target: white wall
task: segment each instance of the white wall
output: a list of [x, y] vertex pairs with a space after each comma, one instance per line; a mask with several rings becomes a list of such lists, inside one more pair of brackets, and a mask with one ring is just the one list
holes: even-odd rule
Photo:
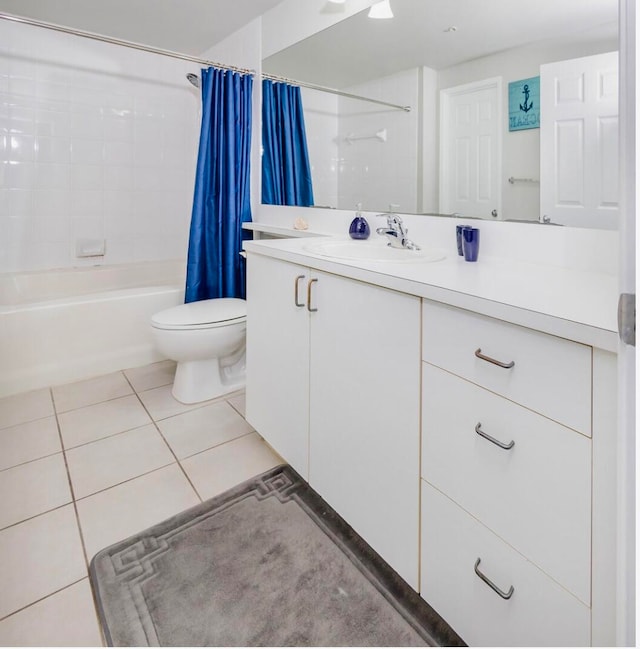
[[[0, 272], [66, 267], [78, 265], [183, 258], [186, 253], [199, 129], [199, 92], [188, 83], [184, 75], [195, 67], [182, 61], [21, 24], [0, 20]], [[75, 241], [84, 238], [106, 240], [105, 258], [79, 259], [75, 257]]]
[[438, 96], [437, 85], [438, 72], [428, 67], [423, 67], [419, 70], [421, 85], [421, 130], [419, 136], [421, 147], [420, 156], [418, 161], [419, 195], [418, 199], [419, 213], [437, 213], [439, 200], [439, 149], [437, 100]]

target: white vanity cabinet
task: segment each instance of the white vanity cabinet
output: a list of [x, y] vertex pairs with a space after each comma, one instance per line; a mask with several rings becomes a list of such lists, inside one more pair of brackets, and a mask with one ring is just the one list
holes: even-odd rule
[[583, 646], [591, 643], [592, 477], [592, 347], [443, 305], [424, 301], [423, 365], [421, 594], [470, 645], [520, 645]]
[[420, 341], [421, 305], [420, 298], [249, 252], [247, 268], [247, 418], [261, 436], [310, 483], [313, 488], [417, 591], [418, 586], [419, 530], [420, 394]]

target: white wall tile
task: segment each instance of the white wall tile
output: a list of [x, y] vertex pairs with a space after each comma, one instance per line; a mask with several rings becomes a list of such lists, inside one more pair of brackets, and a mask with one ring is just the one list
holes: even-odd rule
[[93, 218], [102, 217], [103, 213], [103, 192], [100, 190], [84, 190], [76, 189], [73, 193], [73, 201], [70, 207], [69, 214], [75, 218]]
[[3, 237], [0, 272], [47, 268], [46, 263], [67, 266], [79, 263], [74, 257], [74, 240], [77, 235], [107, 237], [108, 264], [185, 255], [191, 207], [200, 124], [200, 95], [185, 79], [186, 72], [192, 71], [193, 64], [19, 24], [1, 22], [0, 27], [0, 185], [3, 199], [0, 205], [0, 232]]
[[[71, 120], [69, 112], [62, 110], [60, 106], [54, 103], [41, 106], [35, 111], [35, 120], [36, 134], [39, 135], [53, 137], [68, 138], [71, 133]], [[58, 162], [64, 162], [67, 160], [57, 159]], [[70, 147], [70, 140], [68, 140], [69, 145]]]
[[97, 165], [102, 164], [104, 156], [104, 144], [102, 139], [87, 139], [77, 138], [72, 142], [71, 151], [71, 162], [75, 165]]
[[4, 187], [9, 189], [24, 190], [32, 190], [36, 185], [36, 167], [33, 163], [27, 162], [18, 162], [10, 161], [4, 169]]
[[[35, 153], [35, 160], [39, 163], [60, 163], [65, 164], [71, 162], [71, 139], [68, 137], [51, 137], [43, 135], [36, 136]], [[53, 132], [53, 126], [50, 131]]]
[[95, 191], [104, 189], [104, 175], [102, 166], [85, 164], [75, 164], [71, 166], [71, 186], [72, 190], [85, 191]]
[[29, 135], [11, 134], [8, 138], [8, 158], [10, 161], [25, 162], [31, 162], [35, 160], [35, 139], [33, 135]]
[[71, 187], [71, 169], [70, 165], [57, 163], [43, 164], [35, 165], [32, 173], [35, 177], [35, 189], [58, 190], [70, 191]]

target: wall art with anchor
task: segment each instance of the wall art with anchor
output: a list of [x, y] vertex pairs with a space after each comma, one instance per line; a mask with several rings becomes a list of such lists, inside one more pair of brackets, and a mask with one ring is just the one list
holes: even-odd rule
[[540, 128], [540, 76], [508, 83], [509, 101], [509, 131], [513, 131], [536, 128]]

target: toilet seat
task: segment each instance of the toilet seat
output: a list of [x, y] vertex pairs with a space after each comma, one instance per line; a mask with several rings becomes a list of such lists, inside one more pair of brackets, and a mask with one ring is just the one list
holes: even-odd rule
[[183, 330], [204, 329], [242, 324], [246, 321], [246, 301], [236, 298], [214, 298], [180, 305], [161, 311], [153, 315], [151, 319], [151, 326], [157, 329], [172, 330]]

